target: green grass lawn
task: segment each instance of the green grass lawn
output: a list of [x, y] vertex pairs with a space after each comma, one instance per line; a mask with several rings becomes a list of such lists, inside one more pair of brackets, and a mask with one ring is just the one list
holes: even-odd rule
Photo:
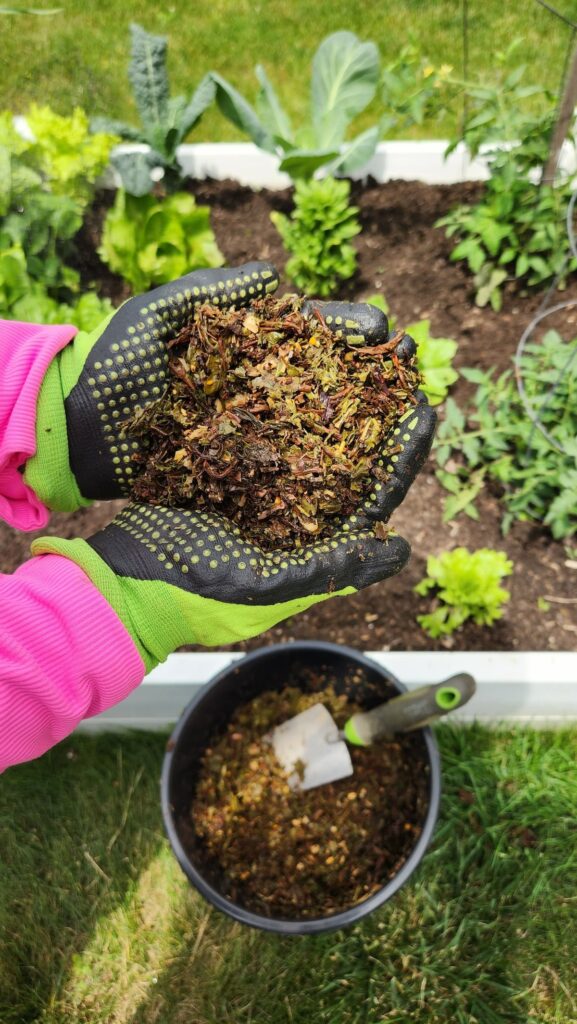
[[[254, 97], [253, 67], [257, 61], [264, 62], [292, 114], [297, 115], [307, 95], [310, 59], [320, 41], [329, 32], [345, 28], [376, 41], [385, 60], [391, 60], [405, 43], [414, 42], [436, 63], [447, 63], [462, 72], [461, 3], [457, 0], [392, 0], [376, 3], [371, 0], [317, 0], [219, 0], [193, 5], [175, 0], [167, 5], [144, 0], [137, 7], [118, 0], [36, 0], [36, 5], [50, 8], [61, 5], [62, 13], [48, 18], [1, 16], [1, 105], [21, 113], [32, 100], [51, 103], [62, 114], [79, 103], [91, 112], [133, 118], [126, 76], [129, 21], [137, 19], [149, 30], [166, 34], [170, 37], [170, 66], [174, 89], [190, 91], [208, 69], [216, 69]], [[517, 59], [529, 63], [532, 81], [557, 89], [569, 30], [532, 0], [505, 4], [500, 0], [470, 0], [470, 69], [490, 69], [495, 51], [508, 45], [518, 35], [525, 43]], [[194, 136], [195, 140], [240, 138], [215, 110], [209, 113]], [[577, 0], [558, 0], [558, 7], [577, 19]], [[451, 125], [428, 124], [425, 133], [433, 137], [446, 134]], [[381, 111], [376, 103], [358, 122], [361, 128]]]
[[0, 783], [0, 1021], [4, 1024], [272, 1024], [526, 1024], [567, 1024], [576, 1020], [575, 951], [577, 944], [577, 732], [491, 731], [445, 727], [438, 731], [443, 753], [445, 792], [435, 843], [414, 880], [387, 906], [350, 931], [290, 940], [244, 929], [208, 907], [189, 887], [169, 851], [160, 823], [158, 779], [165, 737], [148, 734], [73, 737], [39, 761], [7, 772]]

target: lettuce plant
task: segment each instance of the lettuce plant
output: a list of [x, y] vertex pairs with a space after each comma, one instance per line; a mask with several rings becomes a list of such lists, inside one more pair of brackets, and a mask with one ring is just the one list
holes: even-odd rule
[[75, 108], [71, 116], [60, 116], [49, 107], [33, 104], [27, 113], [26, 120], [34, 138], [31, 148], [32, 159], [49, 185], [52, 193], [69, 197], [83, 207], [92, 199], [95, 182], [108, 165], [112, 148], [118, 140], [114, 134], [102, 132], [91, 133], [87, 114], [80, 108]]
[[328, 177], [320, 180], [297, 181], [295, 189], [295, 206], [290, 218], [278, 212], [271, 213], [271, 217], [283, 240], [284, 245], [291, 254], [286, 269], [289, 276], [299, 289], [318, 296], [329, 296], [334, 292], [340, 281], [349, 279], [355, 272], [357, 257], [350, 240], [361, 231], [357, 218], [358, 208], [349, 205], [350, 183]]
[[107, 163], [114, 138], [104, 134], [90, 135], [86, 114], [78, 108], [71, 117], [62, 117], [46, 107], [32, 106], [27, 115], [31, 136], [25, 138], [15, 129], [12, 114], [7, 112], [0, 113], [0, 232], [4, 249], [16, 247], [25, 254], [27, 270], [31, 277], [47, 288], [75, 290], [78, 285], [78, 273], [66, 265], [72, 239], [81, 226], [84, 209], [92, 196], [96, 179]]
[[210, 225], [210, 210], [208, 206], [197, 206], [194, 197], [187, 193], [174, 193], [161, 200], [149, 195], [135, 197], [119, 189], [114, 204], [106, 216], [99, 253], [112, 271], [121, 275], [138, 294], [151, 286], [169, 282], [197, 268], [221, 266], [223, 260]]
[[502, 579], [513, 572], [513, 564], [503, 552], [487, 548], [478, 549], [472, 552], [462, 546], [450, 551], [445, 551], [438, 557], [430, 556], [427, 561], [427, 575], [415, 588], [416, 593], [423, 596], [434, 590], [436, 595], [437, 605], [431, 613], [417, 616], [417, 620], [427, 634], [434, 639], [452, 633], [470, 618], [478, 625], [491, 625], [503, 615], [503, 606], [510, 598], [509, 592], [500, 586]]
[[[85, 331], [93, 330], [114, 309], [108, 299], [102, 299], [94, 292], [85, 292], [79, 298], [68, 303], [61, 303], [51, 297], [43, 284], [29, 276], [25, 254], [20, 246], [15, 245], [0, 251], [0, 318], [48, 324], [70, 323]], [[2, 240], [0, 235], [0, 248]]]
[[154, 183], [154, 169], [161, 168], [163, 172], [163, 183], [169, 190], [177, 188], [184, 177], [177, 156], [177, 148], [198, 123], [203, 113], [214, 100], [215, 86], [210, 75], [204, 77], [192, 95], [171, 97], [166, 59], [167, 41], [165, 37], [150, 34], [137, 24], [131, 24], [132, 47], [128, 75], [141, 123], [139, 127], [106, 118], [98, 118], [93, 121], [94, 130], [106, 130], [130, 142], [142, 143], [149, 147], [145, 152], [115, 153], [112, 161], [120, 176], [125, 190], [133, 195], [143, 195], [151, 191]]
[[444, 401], [447, 396], [449, 388], [458, 378], [458, 372], [453, 368], [452, 363], [458, 348], [457, 342], [452, 339], [432, 337], [430, 331], [430, 320], [426, 319], [407, 325], [406, 331], [414, 340], [417, 346], [417, 353], [418, 365], [423, 377], [422, 390], [426, 395], [430, 404], [435, 406]]
[[364, 110], [374, 97], [379, 79], [379, 53], [373, 42], [363, 42], [351, 32], [341, 31], [324, 38], [313, 59], [312, 70], [310, 112], [307, 122], [295, 130], [263, 67], [259, 64], [254, 71], [260, 85], [256, 109], [225, 79], [215, 72], [211, 76], [216, 88], [216, 101], [223, 114], [238, 128], [252, 139], [258, 147], [280, 157], [280, 168], [294, 179], [309, 178], [322, 166], [327, 173], [348, 175], [366, 163], [374, 153], [380, 136], [379, 126], [374, 126], [345, 142], [347, 129], [354, 118]]

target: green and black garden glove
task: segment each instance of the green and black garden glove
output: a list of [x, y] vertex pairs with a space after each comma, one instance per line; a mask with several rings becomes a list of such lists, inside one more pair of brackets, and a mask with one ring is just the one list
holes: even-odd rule
[[[385, 443], [379, 465], [390, 474], [386, 482], [375, 481], [370, 494], [354, 514], [338, 522], [333, 535], [300, 548], [263, 554], [258, 547], [246, 542], [233, 524], [214, 514], [131, 503], [106, 528], [87, 541], [43, 538], [33, 544], [34, 554], [52, 552], [71, 558], [84, 570], [118, 614], [134, 640], [149, 670], [180, 645], [193, 643], [208, 646], [228, 644], [257, 635], [282, 620], [331, 597], [350, 594], [401, 571], [410, 554], [409, 543], [392, 532], [385, 540], [375, 537], [374, 524], [387, 521], [404, 496], [429, 454], [436, 416], [424, 401], [406, 414]], [[310, 305], [321, 310], [328, 327], [364, 343], [387, 341], [387, 317], [373, 306], [315, 302]], [[108, 454], [93, 449], [98, 468], [99, 494], [109, 497], [116, 479]], [[96, 494], [89, 481], [91, 470], [89, 462], [79, 470], [84, 493]], [[396, 350], [401, 360], [414, 354], [414, 342], [404, 337]], [[95, 424], [96, 415], [74, 418], [75, 422]], [[70, 447], [81, 455], [75, 441]]]
[[128, 495], [131, 487], [132, 457], [139, 447], [138, 440], [121, 437], [123, 422], [134, 414], [137, 407], [144, 408], [162, 395], [168, 375], [168, 355], [166, 344], [191, 318], [195, 305], [208, 302], [221, 306], [246, 305], [256, 298], [276, 289], [279, 280], [276, 270], [267, 262], [252, 262], [239, 267], [199, 270], [141, 296], [131, 298], [91, 333], [81, 332], [60, 352], [50, 365], [40, 391], [37, 408], [36, 453], [26, 464], [25, 481], [48, 508], [58, 511], [72, 511], [97, 499], [109, 499]]

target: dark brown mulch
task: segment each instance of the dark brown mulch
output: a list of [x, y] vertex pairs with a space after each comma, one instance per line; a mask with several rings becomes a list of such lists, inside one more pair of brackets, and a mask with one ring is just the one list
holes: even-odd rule
[[[500, 506], [496, 496], [487, 492], [479, 503], [480, 522], [461, 517], [449, 525], [442, 524], [442, 501], [445, 495], [435, 477], [432, 459], [394, 518], [395, 528], [410, 540], [414, 554], [408, 567], [397, 578], [349, 598], [325, 603], [242, 646], [253, 647], [288, 639], [321, 638], [370, 649], [413, 650], [451, 647], [462, 649], [573, 650], [577, 639], [577, 604], [564, 602], [575, 598], [577, 573], [561, 544], [552, 541], [547, 531], [518, 523], [506, 539], [500, 533]], [[455, 365], [508, 368], [520, 335], [540, 303], [541, 295], [520, 296], [512, 288], [506, 295], [501, 313], [474, 307], [470, 278], [461, 266], [449, 263], [450, 244], [433, 222], [455, 204], [478, 194], [480, 185], [429, 186], [416, 182], [392, 182], [382, 185], [355, 186], [355, 201], [360, 205], [363, 234], [358, 238], [359, 269], [355, 279], [342, 290], [342, 298], [359, 300], [377, 291], [385, 295], [400, 325], [428, 316], [435, 335], [455, 338], [460, 345]], [[415, 622], [415, 615], [429, 610], [430, 600], [414, 596], [413, 587], [424, 575], [427, 556], [458, 545], [506, 549], [516, 568], [506, 584], [512, 595], [504, 618], [491, 629], [467, 625], [450, 639], [432, 642]], [[203, 182], [193, 186], [199, 200], [211, 203], [217, 240], [229, 264], [260, 258], [273, 260], [281, 272], [287, 259], [269, 214], [272, 209], [290, 210], [290, 193], [253, 192], [230, 182]], [[54, 516], [50, 533], [86, 536], [105, 522], [110, 508], [102, 505], [71, 517]], [[0, 524], [0, 568], [10, 572], [28, 555], [29, 539]], [[123, 294], [117, 279], [108, 274], [103, 290], [117, 299]], [[101, 276], [93, 256], [85, 266], [84, 281]], [[85, 242], [96, 239], [101, 211], [96, 211]], [[452, 392], [458, 400], [468, 392], [467, 383], [459, 382]], [[548, 611], [538, 610], [539, 597], [553, 598]], [[577, 297], [577, 282], [573, 281], [563, 297]], [[574, 309], [564, 316], [564, 326], [577, 321]]]

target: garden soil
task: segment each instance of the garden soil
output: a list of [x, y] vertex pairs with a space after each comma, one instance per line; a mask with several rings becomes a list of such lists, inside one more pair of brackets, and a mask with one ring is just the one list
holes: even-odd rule
[[[577, 644], [577, 559], [540, 527], [516, 523], [506, 538], [500, 532], [500, 507], [497, 494], [487, 490], [477, 504], [481, 515], [478, 522], [463, 516], [448, 524], [442, 523], [442, 504], [446, 493], [436, 481], [432, 457], [391, 522], [411, 542], [413, 553], [410, 563], [399, 576], [346, 599], [326, 602], [236, 648], [245, 649], [293, 639], [322, 639], [368, 649], [395, 650], [453, 649], [458, 650], [572, 650]], [[500, 313], [474, 306], [471, 279], [462, 266], [449, 263], [450, 243], [433, 223], [457, 203], [477, 197], [480, 185], [431, 186], [416, 182], [391, 182], [381, 186], [371, 182], [353, 187], [353, 200], [359, 205], [363, 232], [355, 242], [360, 257], [357, 275], [341, 289], [341, 298], [358, 302], [379, 291], [385, 297], [400, 326], [429, 317], [433, 336], [453, 337], [459, 345], [455, 366], [508, 369], [520, 336], [540, 304], [542, 293], [523, 296], [512, 288], [506, 293]], [[412, 589], [425, 574], [427, 556], [460, 545], [475, 548], [486, 546], [505, 550], [514, 563], [514, 574], [505, 582], [512, 595], [502, 620], [490, 629], [467, 624], [452, 636], [433, 641], [417, 626], [416, 615], [430, 610], [433, 599], [416, 597]], [[218, 243], [229, 265], [256, 259], [272, 260], [282, 274], [287, 258], [269, 215], [272, 210], [291, 211], [291, 192], [255, 192], [228, 181], [192, 183], [197, 200], [212, 205], [212, 220]], [[25, 536], [0, 523], [0, 571], [11, 572], [29, 556], [30, 541], [43, 533], [85, 537], [103, 526], [122, 503], [98, 503], [71, 516], [53, 515], [49, 529]], [[111, 200], [103, 194], [79, 239], [79, 267], [85, 280], [118, 302], [128, 295], [123, 284], [103, 267], [93, 249], [98, 243], [103, 212]], [[577, 335], [577, 306], [547, 325]], [[466, 398], [471, 387], [461, 379], [450, 392], [458, 401]], [[560, 297], [577, 299], [577, 280]], [[280, 291], [290, 291], [290, 284], [284, 280]]]

